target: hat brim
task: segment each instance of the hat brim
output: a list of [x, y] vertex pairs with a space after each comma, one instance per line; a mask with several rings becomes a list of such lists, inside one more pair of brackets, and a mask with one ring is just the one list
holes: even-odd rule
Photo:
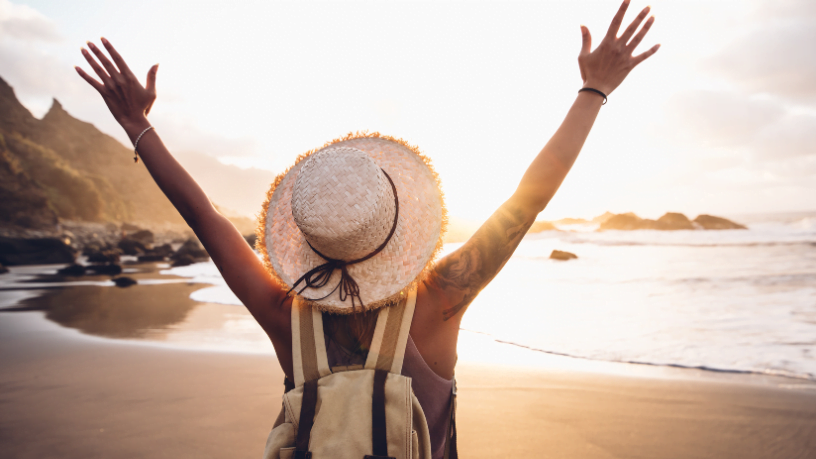
[[393, 180], [399, 199], [399, 217], [394, 234], [382, 251], [370, 259], [347, 267], [348, 272], [360, 287], [360, 298], [363, 304], [352, 305], [351, 297], [341, 302], [339, 291], [331, 292], [340, 281], [340, 271], [334, 272], [329, 282], [321, 289], [306, 289], [300, 296], [302, 300], [325, 312], [345, 314], [375, 309], [395, 303], [428, 274], [443, 244], [443, 237], [447, 224], [447, 214], [438, 174], [434, 170], [429, 159], [416, 148], [402, 140], [374, 133], [361, 133], [357, 132], [328, 142], [324, 146], [299, 156], [294, 165], [276, 177], [269, 190], [259, 218], [256, 248], [261, 252], [266, 267], [281, 287], [289, 290], [301, 275], [326, 262], [310, 248], [294, 220], [291, 208], [292, 189], [299, 170], [309, 156], [328, 147], [342, 146], [355, 148], [368, 154]]

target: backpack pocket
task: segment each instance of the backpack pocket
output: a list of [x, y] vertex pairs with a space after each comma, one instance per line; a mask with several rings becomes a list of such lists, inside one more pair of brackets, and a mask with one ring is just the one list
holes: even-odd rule
[[264, 459], [290, 459], [293, 457], [295, 440], [295, 431], [292, 423], [284, 422], [273, 428], [268, 437], [264, 454]]
[[419, 459], [419, 446], [418, 435], [416, 431], [412, 429], [411, 434], [411, 450], [410, 457], [413, 459]]

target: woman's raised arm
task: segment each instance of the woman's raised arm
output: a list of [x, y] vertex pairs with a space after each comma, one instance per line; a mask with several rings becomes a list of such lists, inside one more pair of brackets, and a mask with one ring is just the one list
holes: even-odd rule
[[139, 155], [155, 181], [201, 241], [231, 289], [248, 308], [275, 343], [280, 338], [283, 342], [289, 338], [282, 336], [288, 322], [288, 315], [279, 309], [279, 305], [285, 293], [274, 282], [256, 255], [232, 223], [218, 212], [196, 182], [168, 151], [155, 130], [144, 131], [150, 126], [147, 116], [156, 98], [156, 76], [159, 65], [155, 65], [148, 71], [146, 85], [142, 86], [120, 55], [106, 39], [102, 38], [102, 42], [110, 55], [111, 60], [93, 43], [87, 43], [92, 53], [83, 48], [82, 53], [99, 79], [98, 81], [77, 66], [75, 71], [100, 93], [111, 112], [133, 142], [143, 133], [138, 145]]
[[[442, 330], [435, 339], [450, 341], [449, 335], [457, 333], [462, 313], [477, 295], [503, 267], [535, 220], [557, 191], [576, 159], [591, 129], [605, 98], [595, 91], [581, 91], [560, 127], [529, 166], [513, 196], [498, 209], [463, 246], [440, 261], [419, 290], [424, 304], [430, 306], [419, 312], [423, 325], [415, 328], [429, 334]], [[653, 23], [655, 18], [649, 18], [637, 34], [635, 33], [650, 11], [646, 7], [618, 38], [618, 33], [629, 2], [625, 0], [613, 20], [606, 35], [597, 48], [592, 52], [590, 33], [586, 27], [581, 27], [583, 42], [578, 61], [585, 88], [592, 88], [609, 96], [634, 67], [657, 51], [659, 44], [636, 56], [632, 54]]]

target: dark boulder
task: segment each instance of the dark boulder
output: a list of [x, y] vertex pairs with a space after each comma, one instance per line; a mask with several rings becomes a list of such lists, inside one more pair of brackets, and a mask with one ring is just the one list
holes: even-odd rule
[[188, 254], [182, 254], [174, 257], [173, 258], [172, 268], [173, 267], [186, 266], [194, 263], [197, 261], [193, 257]]
[[138, 282], [130, 277], [126, 277], [122, 276], [124, 277], [118, 277], [113, 279], [113, 281], [117, 287], [123, 288], [138, 284]]
[[93, 263], [115, 263], [119, 261], [121, 252], [119, 249], [111, 249], [97, 250], [91, 249], [84, 252], [87, 257], [87, 261]]
[[664, 230], [693, 230], [695, 228], [691, 221], [682, 213], [670, 213], [665, 214], [657, 220], [658, 225], [657, 229]]
[[85, 266], [78, 264], [73, 264], [59, 270], [56, 272], [60, 275], [69, 276], [73, 276], [77, 277], [85, 275], [86, 270]]
[[724, 218], [708, 215], [700, 215], [694, 219], [694, 223], [707, 230], [717, 230], [740, 229], [747, 229], [747, 227]]
[[187, 255], [194, 259], [203, 261], [209, 258], [209, 255], [206, 250], [202, 247], [197, 238], [190, 238], [170, 257], [174, 260], [178, 260], [183, 255]]
[[165, 261], [166, 257], [159, 255], [151, 254], [147, 254], [138, 256], [138, 262], [160, 262]]
[[122, 269], [121, 265], [117, 264], [94, 264], [86, 267], [86, 271], [90, 271], [98, 275], [118, 275], [122, 273]]
[[7, 269], [4, 265], [0, 264], [0, 274], [4, 274], [9, 272], [8, 267]]
[[117, 247], [121, 250], [123, 254], [128, 255], [141, 255], [147, 252], [147, 249], [144, 244], [140, 242], [130, 238], [126, 237], [119, 241]]
[[553, 250], [549, 258], [557, 260], [564, 260], [564, 261], [572, 259], [578, 259], [577, 255], [565, 251]]
[[165, 244], [149, 250], [145, 254], [138, 257], [138, 262], [156, 262], [165, 261], [165, 259], [173, 254], [173, 249], [169, 244]]
[[0, 263], [10, 266], [21, 265], [44, 264], [60, 264], [73, 263], [75, 259], [75, 254], [72, 248], [62, 240], [57, 238], [48, 238], [32, 239], [0, 237]]
[[151, 231], [147, 230], [141, 230], [136, 232], [129, 235], [128, 238], [137, 241], [141, 243], [145, 246], [149, 246], [153, 244], [155, 239], [154, 240], [154, 235]]

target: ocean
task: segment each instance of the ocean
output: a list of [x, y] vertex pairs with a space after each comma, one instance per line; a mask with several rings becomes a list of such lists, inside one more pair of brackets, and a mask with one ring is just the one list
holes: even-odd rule
[[[736, 216], [735, 220], [748, 225], [749, 230], [700, 231], [594, 231], [597, 227], [577, 225], [561, 230], [528, 235], [500, 274], [480, 294], [466, 312], [461, 328], [499, 342], [512, 344], [537, 352], [591, 360], [693, 368], [722, 372], [766, 374], [816, 381], [816, 212], [809, 213]], [[200, 302], [240, 305], [211, 262], [162, 271], [214, 285], [194, 292], [190, 298]], [[579, 258], [567, 261], [548, 259], [552, 249], [573, 252]], [[462, 244], [447, 244], [444, 252], [454, 251]], [[231, 328], [246, 330], [238, 321]], [[225, 341], [235, 344], [236, 335]]]

